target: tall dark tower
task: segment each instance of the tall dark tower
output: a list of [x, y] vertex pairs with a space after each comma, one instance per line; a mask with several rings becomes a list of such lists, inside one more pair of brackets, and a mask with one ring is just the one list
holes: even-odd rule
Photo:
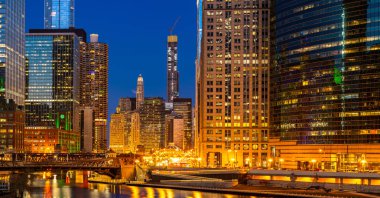
[[168, 102], [173, 102], [173, 98], [174, 99], [179, 97], [179, 82], [178, 61], [178, 37], [175, 35], [172, 35], [168, 36], [168, 47], [167, 68], [167, 98]]

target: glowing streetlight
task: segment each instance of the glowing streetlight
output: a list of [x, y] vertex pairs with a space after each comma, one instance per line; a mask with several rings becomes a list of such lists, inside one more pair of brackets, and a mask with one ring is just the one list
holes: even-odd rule
[[268, 169], [271, 169], [271, 165], [273, 161], [272, 157], [271, 159], [270, 157], [268, 160], [269, 164], [268, 162]]
[[368, 162], [364, 159], [363, 158], [360, 162], [362, 165], [363, 171], [365, 171], [365, 166], [367, 163]]
[[312, 159], [311, 161], [313, 165], [312, 166], [312, 170], [315, 170], [315, 163], [318, 161], [316, 159]]
[[283, 157], [282, 159], [281, 157], [279, 160], [280, 163], [279, 164], [280, 168], [279, 166], [280, 171], [282, 168], [282, 164], [284, 161]]

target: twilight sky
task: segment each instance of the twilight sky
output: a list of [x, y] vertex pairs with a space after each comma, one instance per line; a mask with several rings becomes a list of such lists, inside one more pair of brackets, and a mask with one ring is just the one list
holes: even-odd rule
[[[194, 98], [194, 85], [196, 45], [196, 0], [166, 0], [162, 1], [152, 0], [111, 0], [107, 1], [93, 0], [76, 0], [76, 17], [75, 26], [78, 28], [84, 28], [88, 34], [95, 33], [99, 34], [99, 40], [108, 44], [110, 49], [109, 82], [109, 112], [114, 114], [117, 103], [119, 97], [134, 97], [134, 93], [138, 74], [142, 73], [145, 83], [145, 96], [160, 96], [166, 98], [166, 39], [169, 29], [178, 17], [182, 17], [174, 32], [179, 36], [179, 60], [180, 82], [180, 96]], [[44, 13], [43, 4], [43, 0], [26, 0], [26, 25], [27, 31], [31, 28], [43, 28], [43, 17]]]

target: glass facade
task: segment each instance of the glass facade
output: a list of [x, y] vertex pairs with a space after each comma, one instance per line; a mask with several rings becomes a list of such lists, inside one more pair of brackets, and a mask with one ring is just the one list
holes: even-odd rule
[[45, 29], [67, 29], [71, 27], [74, 27], [74, 0], [45, 0], [44, 5], [45, 3]]
[[139, 111], [140, 115], [140, 142], [144, 147], [146, 152], [152, 149], [159, 149], [164, 147], [165, 131], [165, 104], [162, 98], [145, 98], [144, 102]]
[[0, 96], [4, 96], [8, 99], [13, 99], [18, 105], [24, 105], [25, 93], [25, 0], [0, 0]]
[[168, 36], [168, 40], [167, 47], [168, 48], [167, 55], [167, 96], [168, 102], [173, 102], [173, 98], [174, 99], [179, 97], [179, 83], [178, 62], [178, 37], [174, 35], [170, 35], [172, 36]]
[[26, 58], [27, 56], [26, 77], [27, 86], [26, 91], [26, 127], [42, 127], [54, 129], [59, 129], [77, 132], [79, 131], [79, 78], [79, 38], [73, 33], [29, 33], [26, 37]]
[[380, 46], [380, 0], [319, 0], [315, 1], [305, 0], [277, 0], [272, 2], [273, 25], [272, 27], [273, 59], [271, 71], [271, 100], [271, 124], [273, 128], [272, 134], [284, 140], [296, 140], [300, 144], [344, 144], [367, 143], [379, 143], [380, 139]]

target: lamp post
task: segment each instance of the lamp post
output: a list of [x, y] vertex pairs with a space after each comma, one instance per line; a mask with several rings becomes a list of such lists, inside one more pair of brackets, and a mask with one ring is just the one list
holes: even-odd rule
[[198, 164], [199, 169], [201, 164], [202, 159], [203, 158], [197, 158]]
[[236, 168], [238, 164], [237, 155], [237, 150], [235, 150], [235, 158], [236, 162], [235, 160]]
[[314, 172], [315, 168], [315, 163], [318, 161], [316, 159], [313, 159], [311, 160], [312, 164], [312, 169]]
[[360, 161], [362, 166], [363, 171], [365, 171], [365, 166], [367, 162], [365, 159], [363, 159]]
[[284, 161], [283, 157], [282, 159], [281, 157], [279, 160], [279, 167], [280, 171], [282, 168], [282, 164]]
[[227, 153], [228, 163], [228, 165], [229, 167], [231, 162], [230, 161], [230, 154], [232, 151], [230, 148]]
[[269, 164], [268, 162], [268, 169], [271, 169], [271, 165], [273, 161], [272, 157], [271, 159], [270, 157], [268, 160]]

